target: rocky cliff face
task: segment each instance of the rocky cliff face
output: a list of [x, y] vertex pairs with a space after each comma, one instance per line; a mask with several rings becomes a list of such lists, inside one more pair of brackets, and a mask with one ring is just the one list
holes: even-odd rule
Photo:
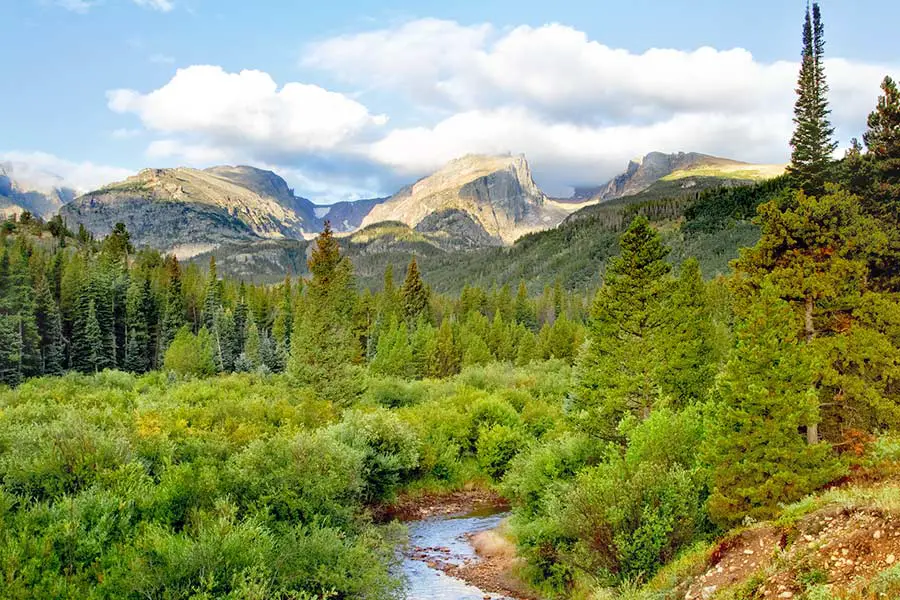
[[97, 235], [107, 235], [117, 222], [124, 222], [137, 245], [147, 245], [186, 256], [226, 242], [259, 238], [267, 239], [298, 238], [318, 232], [320, 223], [315, 214], [315, 206], [306, 199], [296, 197], [281, 177], [271, 172], [249, 167], [216, 167], [205, 170], [183, 168], [169, 169], [145, 169], [133, 177], [79, 197], [61, 209], [60, 213], [71, 227], [81, 224]]
[[556, 226], [571, 210], [565, 206], [548, 200], [533, 181], [529, 166], [523, 156], [497, 156], [469, 155], [452, 161], [439, 171], [402, 190], [383, 203], [374, 207], [361, 223], [362, 227], [383, 221], [398, 221], [414, 228], [432, 214], [454, 211], [466, 214], [486, 232], [488, 236], [508, 244], [526, 233]]
[[0, 217], [15, 215], [28, 211], [37, 216], [47, 219], [55, 215], [61, 206], [75, 198], [75, 191], [63, 185], [62, 180], [57, 176], [50, 174], [43, 174], [39, 177], [30, 177], [20, 172], [16, 165], [11, 162], [0, 162]]
[[576, 188], [574, 198], [581, 200], [601, 202], [639, 193], [645, 190], [657, 181], [677, 171], [701, 168], [731, 168], [742, 165], [752, 166], [740, 162], [692, 152], [688, 153], [681, 152], [672, 154], [666, 154], [658, 152], [651, 152], [642, 158], [630, 161], [625, 171], [611, 180], [606, 185], [596, 187]]

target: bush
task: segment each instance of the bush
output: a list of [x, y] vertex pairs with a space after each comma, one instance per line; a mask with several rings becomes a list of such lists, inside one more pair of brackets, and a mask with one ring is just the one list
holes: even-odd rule
[[525, 438], [519, 429], [501, 424], [495, 424], [488, 427], [483, 425], [480, 431], [476, 447], [476, 453], [479, 465], [486, 473], [496, 480], [500, 479], [506, 471], [510, 462], [522, 448], [526, 442]]
[[640, 464], [635, 470], [627, 468], [623, 461], [614, 460], [580, 473], [573, 487], [559, 506], [559, 527], [563, 534], [576, 539], [574, 563], [599, 572], [606, 572], [615, 579], [651, 576], [661, 565], [675, 557], [678, 551], [704, 530], [706, 521], [703, 503], [702, 487], [697, 483], [695, 474], [678, 467], [667, 470], [651, 463]]
[[365, 501], [379, 501], [387, 499], [391, 496], [398, 485], [407, 481], [419, 462], [419, 442], [414, 432], [394, 414], [384, 409], [380, 409], [372, 412], [354, 410], [346, 412], [342, 422], [329, 428], [329, 433], [338, 441], [361, 453], [365, 483], [363, 497]]
[[164, 359], [165, 369], [183, 377], [188, 376], [203, 377], [215, 374], [216, 370], [212, 340], [204, 327], [195, 337], [186, 326], [179, 330], [166, 352]]

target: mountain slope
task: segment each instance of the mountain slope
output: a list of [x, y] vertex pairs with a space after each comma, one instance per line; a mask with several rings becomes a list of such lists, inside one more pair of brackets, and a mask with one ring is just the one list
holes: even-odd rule
[[655, 183], [664, 179], [677, 179], [687, 177], [706, 177], [749, 182], [763, 180], [783, 174], [784, 167], [775, 165], [757, 165], [693, 152], [666, 154], [658, 152], [652, 152], [639, 159], [630, 161], [625, 171], [602, 186], [580, 188], [576, 188], [573, 199], [585, 201], [603, 202], [637, 194], [649, 188]]
[[299, 238], [318, 231], [320, 224], [315, 215], [315, 206], [306, 199], [296, 197], [281, 177], [271, 172], [249, 167], [216, 167], [204, 170], [186, 168], [164, 169], [146, 169], [122, 182], [116, 183], [79, 197], [61, 209], [60, 213], [71, 226], [81, 224], [96, 235], [106, 235], [118, 221], [125, 223], [135, 243], [187, 255], [208, 247], [231, 241], [255, 239]]
[[47, 173], [37, 173], [32, 169], [26, 169], [12, 162], [0, 162], [0, 218], [26, 211], [46, 219], [55, 215], [61, 206], [75, 198], [75, 191], [63, 185], [62, 179], [55, 175]]
[[361, 223], [362, 227], [382, 221], [399, 221], [413, 228], [432, 214], [453, 211], [467, 214], [493, 241], [510, 244], [523, 234], [556, 226], [568, 213], [577, 208], [549, 200], [533, 181], [530, 170], [524, 156], [502, 156], [468, 155], [452, 161], [435, 173], [402, 190], [383, 203], [376, 205]]

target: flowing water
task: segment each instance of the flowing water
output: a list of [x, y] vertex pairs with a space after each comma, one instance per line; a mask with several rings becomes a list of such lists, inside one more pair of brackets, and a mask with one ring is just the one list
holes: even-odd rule
[[408, 523], [410, 547], [402, 566], [404, 575], [407, 580], [407, 599], [412, 600], [481, 600], [488, 598], [499, 600], [507, 597], [486, 592], [442, 572], [437, 565], [444, 564], [461, 565], [477, 559], [476, 554], [465, 535], [492, 529], [498, 526], [508, 513], [487, 509], [459, 517], [437, 517]]

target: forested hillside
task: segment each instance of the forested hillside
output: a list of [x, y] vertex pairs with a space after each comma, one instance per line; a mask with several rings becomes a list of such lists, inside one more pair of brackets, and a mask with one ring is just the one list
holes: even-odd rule
[[360, 283], [360, 264], [372, 278], [377, 268], [345, 250], [327, 225], [311, 245], [306, 276], [267, 286], [219, 276], [217, 262], [183, 265], [173, 256], [134, 248], [123, 224], [103, 239], [25, 214], [2, 223], [0, 248], [0, 596], [11, 598], [391, 599], [404, 595], [399, 571], [405, 526], [382, 519], [399, 500], [473, 490], [499, 494], [512, 508], [507, 526], [495, 534], [512, 547], [515, 578], [536, 598], [649, 600], [867, 599], [900, 598], [900, 94], [887, 76], [861, 142], [835, 162], [824, 68], [824, 32], [818, 3], [811, 4], [804, 23], [792, 163], [786, 176], [761, 184], [703, 191], [697, 196], [610, 203], [551, 232], [528, 236], [511, 248], [470, 255], [454, 267], [431, 257], [404, 256], [402, 268], [383, 267], [375, 291]]

